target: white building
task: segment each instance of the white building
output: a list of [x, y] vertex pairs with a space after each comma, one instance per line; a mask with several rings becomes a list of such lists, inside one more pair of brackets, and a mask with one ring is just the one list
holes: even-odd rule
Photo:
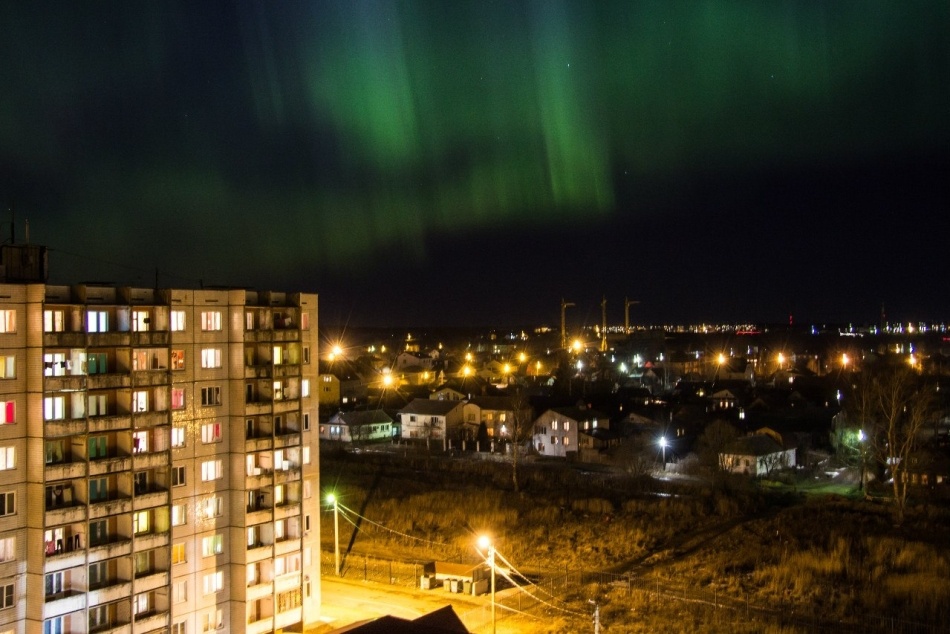
[[[71, 287], [25, 282], [17, 275], [14, 282], [0, 284], [0, 633], [166, 632], [188, 634], [214, 631], [256, 634], [315, 623], [319, 613], [319, 478], [316, 398], [310, 394], [317, 377], [317, 295], [223, 290], [148, 289], [84, 285]], [[17, 260], [17, 248], [6, 246], [3, 264]]]

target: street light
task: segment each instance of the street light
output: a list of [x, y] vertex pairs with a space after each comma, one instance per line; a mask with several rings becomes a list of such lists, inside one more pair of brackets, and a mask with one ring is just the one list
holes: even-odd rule
[[865, 471], [866, 467], [865, 458], [865, 443], [866, 437], [862, 429], [858, 431], [859, 449], [861, 453], [861, 472], [859, 490], [863, 491], [865, 482]]
[[334, 542], [335, 546], [334, 550], [335, 564], [335, 570], [336, 576], [340, 577], [340, 562], [339, 539], [338, 506], [338, 501], [334, 494], [327, 494], [327, 502], [333, 505], [334, 515]]
[[492, 542], [489, 537], [484, 535], [479, 537], [478, 542], [479, 549], [487, 549], [487, 560], [491, 570], [491, 579], [490, 583], [491, 593], [491, 604], [492, 630], [493, 634], [496, 632], [496, 616], [495, 593], [496, 586], [495, 583], [495, 550]]
[[668, 444], [664, 435], [659, 440], [659, 444], [662, 450], [663, 469], [665, 472], [665, 450]]

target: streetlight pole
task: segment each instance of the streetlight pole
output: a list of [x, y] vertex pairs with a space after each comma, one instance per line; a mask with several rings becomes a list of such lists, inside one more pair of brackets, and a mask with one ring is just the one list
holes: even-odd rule
[[481, 536], [478, 541], [479, 547], [487, 549], [487, 558], [491, 571], [491, 579], [490, 583], [491, 595], [491, 606], [492, 628], [492, 633], [495, 634], [496, 630], [496, 610], [495, 593], [496, 589], [495, 574], [495, 550], [492, 541], [486, 536]]
[[865, 471], [866, 467], [865, 458], [865, 442], [866, 438], [863, 430], [859, 430], [858, 434], [859, 446], [861, 454], [861, 471], [859, 488], [860, 492], [864, 490], [865, 482]]
[[340, 577], [341, 566], [340, 565], [339, 534], [338, 509], [338, 502], [334, 494], [327, 495], [327, 501], [333, 505], [334, 515], [334, 549], [335, 573], [337, 577]]
[[665, 436], [662, 436], [659, 441], [662, 451], [662, 455], [663, 469], [665, 473], [665, 450], [668, 444]]

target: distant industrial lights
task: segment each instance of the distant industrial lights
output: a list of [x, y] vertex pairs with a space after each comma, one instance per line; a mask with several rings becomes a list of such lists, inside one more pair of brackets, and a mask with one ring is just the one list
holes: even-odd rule
[[579, 353], [582, 349], [582, 345], [580, 341], [578, 340], [574, 340], [572, 344], [572, 347], [575, 352], [575, 353]]
[[718, 360], [718, 364], [721, 365], [725, 363], [726, 359], [725, 355], [723, 353], [719, 353], [717, 360]]

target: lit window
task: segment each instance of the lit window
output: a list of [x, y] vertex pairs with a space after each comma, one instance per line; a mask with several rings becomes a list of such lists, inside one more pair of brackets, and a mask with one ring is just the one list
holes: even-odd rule
[[148, 431], [140, 431], [132, 433], [132, 453], [143, 453], [148, 452], [149, 448], [148, 435]]
[[219, 496], [214, 496], [204, 500], [199, 503], [199, 519], [210, 519], [221, 516], [223, 513], [223, 498]]
[[16, 465], [15, 447], [10, 446], [8, 447], [0, 447], [0, 471], [5, 470], [10, 470], [15, 469]]
[[201, 620], [202, 632], [206, 633], [224, 628], [223, 609], [215, 609], [202, 614]]
[[150, 530], [150, 519], [148, 511], [140, 511], [133, 514], [133, 532], [135, 535], [146, 533]]
[[171, 393], [171, 408], [176, 410], [185, 408], [185, 393], [184, 389], [180, 388], [172, 388]]
[[210, 481], [219, 479], [223, 477], [223, 464], [221, 460], [212, 460], [210, 461], [206, 461], [202, 463], [202, 481]]
[[48, 421], [51, 420], [63, 420], [65, 413], [65, 402], [63, 397], [46, 397], [44, 400], [44, 419]]
[[215, 422], [202, 425], [201, 432], [202, 438], [202, 442], [206, 444], [211, 443], [220, 442], [222, 438], [221, 425], [219, 422]]
[[61, 310], [44, 310], [44, 332], [62, 332], [64, 329], [64, 312]]
[[219, 555], [223, 553], [224, 536], [221, 534], [217, 534], [210, 536], [202, 537], [202, 556], [207, 557]]
[[310, 464], [310, 446], [304, 446], [302, 450], [302, 458], [303, 464]]
[[206, 311], [201, 313], [201, 331], [220, 331], [222, 328], [221, 311]]
[[171, 446], [175, 448], [185, 447], [185, 429], [182, 427], [172, 427], [171, 432]]
[[187, 520], [187, 507], [183, 504], [172, 505], [172, 521], [171, 519], [172, 526], [180, 526], [186, 524]]
[[93, 311], [95, 310], [87, 312], [87, 332], [92, 333], [101, 333], [108, 332], [109, 328], [109, 323], [108, 314], [104, 311]]
[[0, 562], [14, 561], [17, 558], [15, 537], [9, 537], [5, 538], [0, 538]]
[[11, 379], [16, 378], [16, 359], [15, 355], [0, 355], [0, 379]]
[[[187, 580], [175, 582], [173, 585], [172, 598], [172, 603], [177, 604], [187, 601]], [[184, 622], [178, 625], [184, 625]], [[175, 629], [173, 625], [173, 633]]]
[[185, 370], [185, 355], [184, 350], [172, 350], [171, 355], [171, 370]]
[[146, 311], [137, 310], [132, 312], [132, 330], [135, 332], [145, 332], [149, 330], [150, 320], [149, 313]]
[[301, 382], [301, 397], [310, 397], [310, 379], [303, 379]]
[[11, 400], [12, 401], [0, 401], [0, 424], [12, 424], [16, 422], [16, 402]]
[[148, 392], [142, 390], [132, 392], [132, 412], [137, 413], [148, 411]]
[[16, 311], [11, 309], [12, 310], [0, 310], [0, 333], [16, 333]]
[[185, 311], [179, 310], [172, 310], [170, 317], [170, 327], [172, 331], [184, 331], [186, 322], [185, 317]]
[[175, 564], [186, 563], [186, 551], [184, 542], [180, 542], [172, 545], [171, 554], [171, 563]]
[[221, 350], [217, 348], [206, 348], [201, 350], [201, 367], [208, 369], [221, 367]]

